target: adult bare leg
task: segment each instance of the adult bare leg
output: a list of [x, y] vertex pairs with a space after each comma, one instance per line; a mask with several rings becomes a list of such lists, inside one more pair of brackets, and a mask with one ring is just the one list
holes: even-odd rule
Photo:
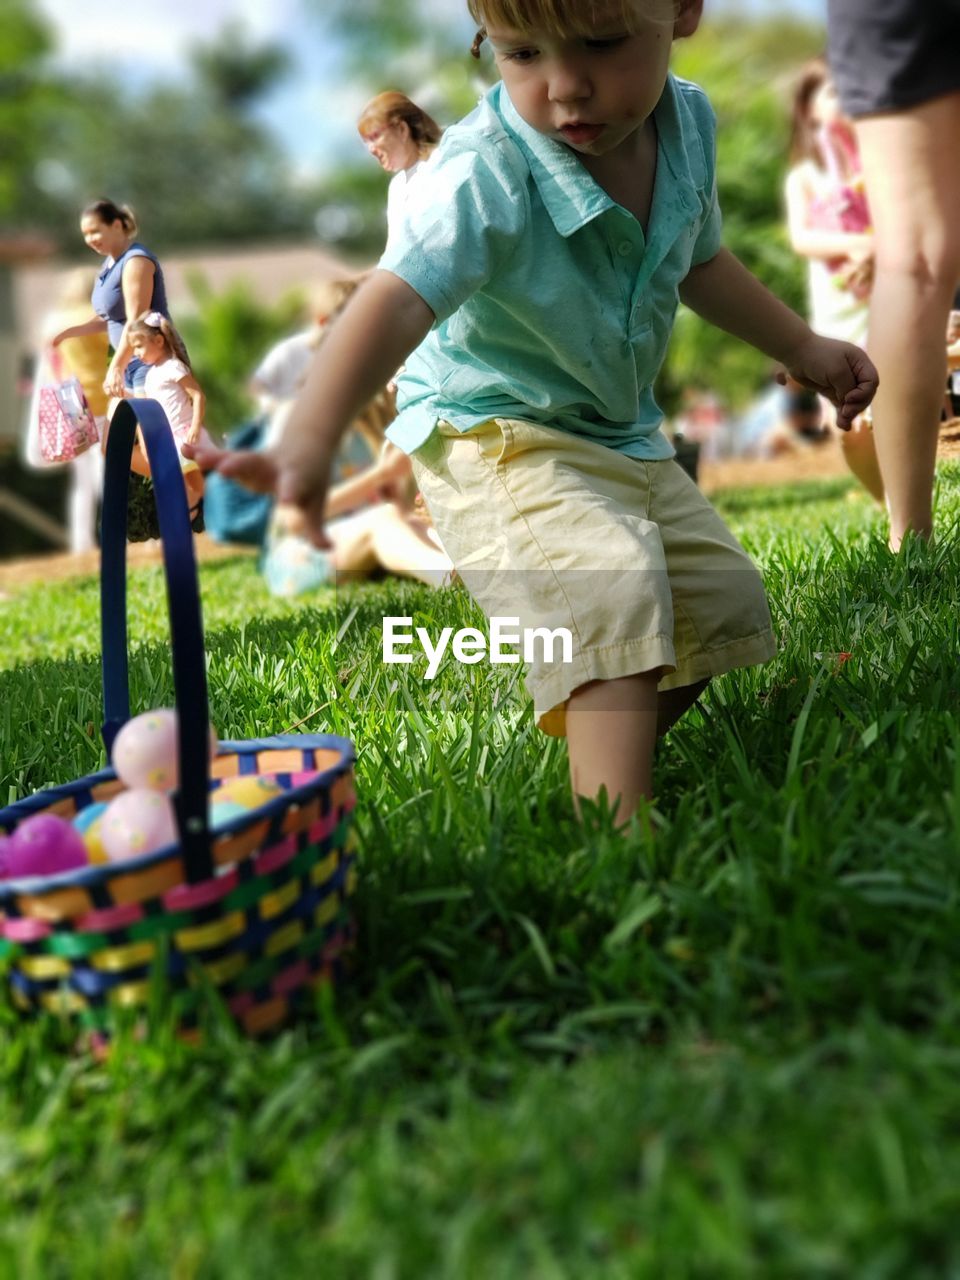
[[875, 230], [876, 274], [870, 309], [869, 349], [881, 376], [873, 411], [875, 441], [890, 520], [890, 547], [896, 551], [908, 529], [926, 538], [932, 531], [932, 493], [940, 414], [946, 370], [945, 337], [950, 304], [960, 273], [960, 171], [952, 151], [960, 131], [960, 94], [952, 93], [899, 113], [865, 117], [856, 124]]

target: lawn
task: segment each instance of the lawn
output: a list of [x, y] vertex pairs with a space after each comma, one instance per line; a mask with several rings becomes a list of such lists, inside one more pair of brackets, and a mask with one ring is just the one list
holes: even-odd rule
[[[430, 684], [419, 667], [383, 667], [378, 640], [383, 614], [409, 614], [432, 631], [477, 620], [465, 595], [381, 582], [292, 604], [269, 598], [247, 559], [204, 566], [203, 589], [212, 718], [222, 737], [250, 737], [302, 727], [346, 734], [358, 744], [359, 946], [350, 983], [266, 1044], [243, 1041], [209, 1008], [202, 1048], [183, 1046], [161, 1022], [141, 1042], [124, 1035], [102, 1065], [74, 1052], [69, 1027], [25, 1023], [0, 1003], [0, 1277], [341, 1278], [757, 1280], [938, 1280], [960, 1276], [960, 636], [960, 467], [941, 473], [938, 545], [888, 557], [878, 516], [841, 481], [720, 496], [718, 504], [763, 568], [781, 648], [771, 664], [717, 680], [660, 751], [653, 818], [621, 836], [601, 811], [579, 826], [571, 811], [562, 746], [537, 734], [513, 669], [445, 665]], [[84, 581], [29, 588], [0, 608], [0, 795], [6, 801], [100, 766], [97, 583]], [[137, 709], [172, 702], [162, 576], [147, 568], [133, 574], [131, 677]]]

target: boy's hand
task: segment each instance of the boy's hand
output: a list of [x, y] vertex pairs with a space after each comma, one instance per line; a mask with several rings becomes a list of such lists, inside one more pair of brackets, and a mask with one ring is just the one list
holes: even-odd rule
[[325, 534], [323, 516], [328, 484], [328, 475], [318, 473], [311, 482], [302, 469], [285, 462], [281, 464], [272, 451], [226, 450], [210, 445], [185, 443], [180, 450], [184, 456], [195, 461], [203, 471], [214, 470], [254, 492], [274, 494], [279, 503], [298, 506], [304, 513], [307, 534], [318, 548], [329, 549], [332, 545]]
[[[803, 386], [818, 392], [833, 403], [837, 410], [837, 426], [844, 431], [849, 431], [854, 421], [869, 405], [877, 389], [879, 378], [876, 370], [866, 353], [853, 344], [821, 337], [813, 334], [798, 347], [784, 363], [788, 374]], [[778, 374], [778, 382], [785, 383], [786, 375]]]

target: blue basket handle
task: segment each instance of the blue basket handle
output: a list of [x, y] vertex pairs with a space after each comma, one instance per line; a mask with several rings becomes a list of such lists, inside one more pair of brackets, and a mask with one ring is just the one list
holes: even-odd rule
[[103, 739], [109, 754], [118, 730], [130, 717], [126, 601], [126, 545], [128, 488], [132, 451], [139, 423], [150, 465], [161, 537], [171, 631], [173, 671], [178, 720], [179, 789], [173, 798], [187, 877], [193, 883], [213, 876], [207, 821], [209, 778], [209, 722], [205, 654], [196, 564], [185, 490], [177, 447], [165, 412], [155, 400], [122, 401], [111, 419], [106, 451], [101, 540], [101, 628], [104, 710]]

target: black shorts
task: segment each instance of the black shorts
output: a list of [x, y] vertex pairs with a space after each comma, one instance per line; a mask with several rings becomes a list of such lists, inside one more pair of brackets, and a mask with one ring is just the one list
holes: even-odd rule
[[853, 118], [908, 108], [960, 89], [960, 0], [828, 0], [829, 62], [844, 110]]

